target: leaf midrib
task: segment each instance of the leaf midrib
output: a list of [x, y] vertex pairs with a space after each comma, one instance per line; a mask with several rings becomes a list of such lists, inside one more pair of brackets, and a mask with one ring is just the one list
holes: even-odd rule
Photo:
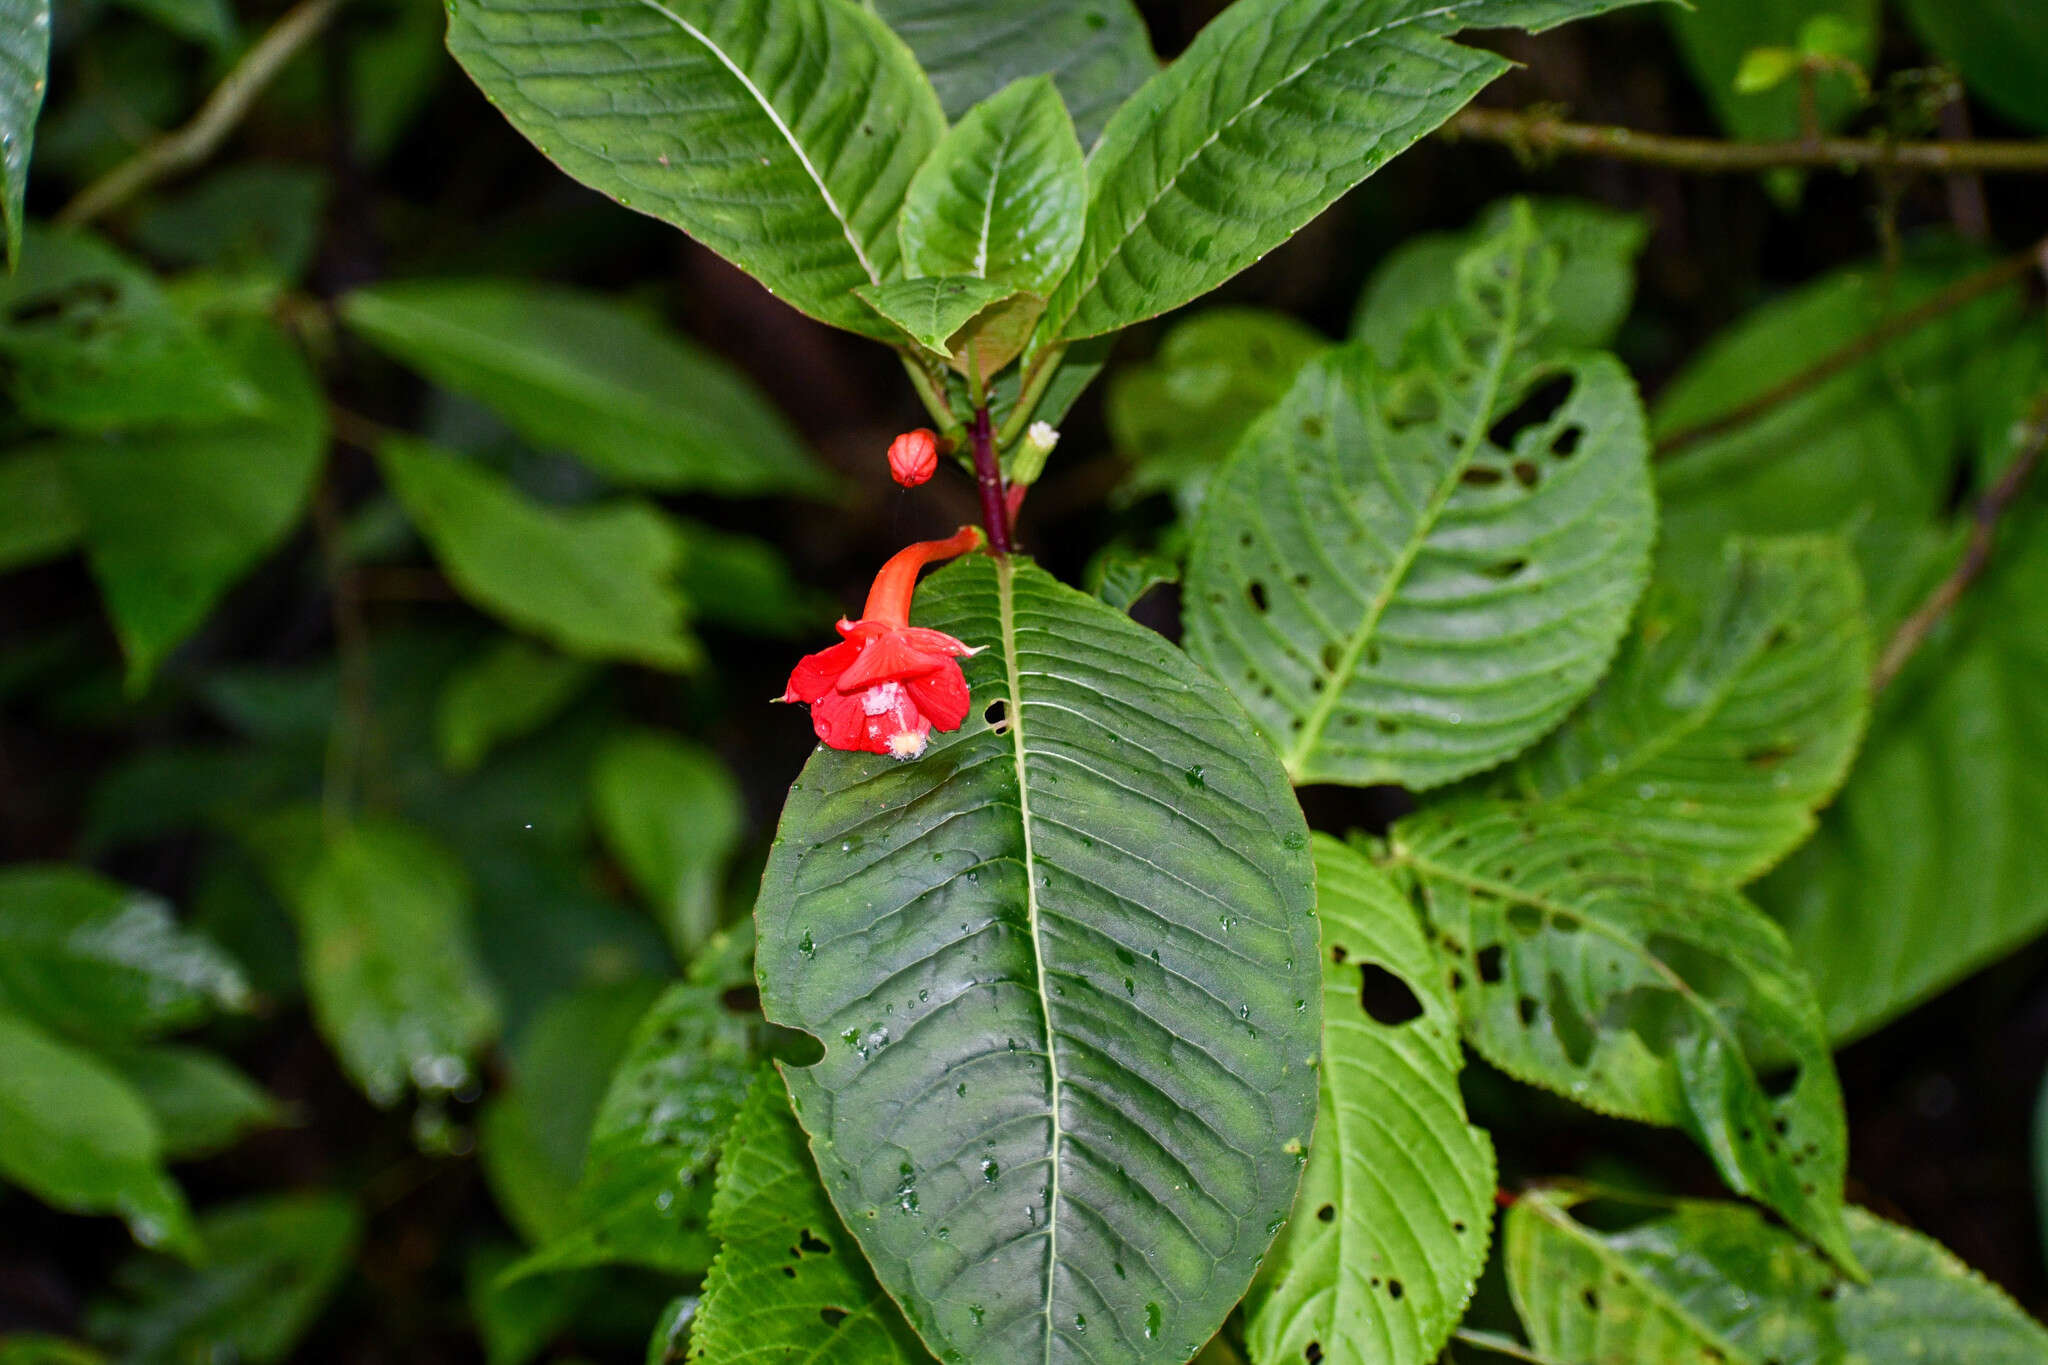
[[726, 68], [765, 114], [792, 151], [818, 191], [829, 213], [839, 225], [858, 263], [871, 282], [879, 284], [882, 278], [868, 259], [851, 223], [802, 145], [766, 96], [743, 69], [711, 38], [658, 0], [636, 0], [642, 5], [669, 20], [698, 42]]
[[1049, 1117], [1051, 1128], [1050, 1176], [1046, 1200], [1047, 1236], [1045, 1291], [1043, 1303], [1045, 1365], [1051, 1365], [1054, 1336], [1053, 1300], [1056, 1290], [1058, 1232], [1060, 1216], [1060, 1178], [1064, 1133], [1061, 1113], [1062, 1085], [1040, 928], [1040, 909], [1025, 745], [1024, 714], [1017, 657], [1014, 598], [1014, 563], [1008, 556], [994, 556], [998, 594], [1000, 643], [1003, 651], [1007, 691], [1007, 709], [1018, 794], [1028, 933], [1034, 961], [1034, 980], [1044, 1021], [1046, 1066], [1049, 1080]]
[[1513, 253], [1514, 276], [1504, 289], [1508, 302], [1470, 424], [1457, 453], [1418, 516], [1415, 529], [1398, 554], [1339, 659], [1327, 675], [1329, 680], [1305, 719], [1300, 734], [1282, 758], [1291, 780], [1302, 782], [1305, 764], [1318, 744], [1384, 614], [1434, 530], [1490, 425], [1502, 382], [1517, 345], [1523, 309], [1526, 256], [1519, 249]]

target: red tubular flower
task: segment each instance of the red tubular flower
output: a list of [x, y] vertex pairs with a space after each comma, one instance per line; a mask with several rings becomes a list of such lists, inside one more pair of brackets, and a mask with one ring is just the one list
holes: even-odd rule
[[923, 754], [932, 730], [951, 731], [960, 728], [969, 710], [969, 690], [956, 659], [978, 652], [948, 634], [907, 624], [911, 599], [919, 571], [929, 563], [951, 558], [977, 547], [982, 537], [977, 527], [963, 527], [951, 538], [912, 544], [888, 559], [874, 580], [860, 620], [837, 622], [841, 642], [800, 659], [780, 700], [808, 704], [817, 737], [829, 747], [911, 759]]
[[895, 437], [888, 450], [888, 461], [894, 480], [906, 488], [918, 486], [930, 479], [936, 470], [938, 453], [935, 434], [930, 429], [920, 428]]

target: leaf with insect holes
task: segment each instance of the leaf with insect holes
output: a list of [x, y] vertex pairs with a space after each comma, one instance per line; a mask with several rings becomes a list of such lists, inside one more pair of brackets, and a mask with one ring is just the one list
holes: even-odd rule
[[1704, 884], [1687, 861], [1634, 838], [1627, 826], [1593, 815], [1474, 801], [1440, 806], [1403, 820], [1391, 832], [1392, 863], [1407, 874], [1446, 958], [1467, 1038], [1481, 1055], [1506, 1072], [1601, 1112], [1686, 1129], [1707, 1150], [1729, 1187], [1770, 1207], [1848, 1267], [1855, 1263], [1841, 1222], [1847, 1132], [1840, 1091], [1818, 1008], [1780, 930], [1738, 894]]
[[1689, 859], [1717, 882], [1736, 886], [1760, 874], [1813, 832], [1816, 809], [1830, 799], [1846, 775], [1869, 712], [1870, 639], [1854, 557], [1838, 538], [1813, 536], [1730, 541], [1719, 576], [1708, 582], [1660, 580], [1646, 594], [1630, 636], [1597, 692], [1562, 726], [1516, 764], [1507, 785], [1516, 794], [1547, 806], [1601, 812], [1625, 823], [1637, 841], [1651, 842]]
[[1446, 990], [1441, 964], [1425, 939], [1414, 908], [1356, 849], [1319, 834], [1314, 841], [1323, 950], [1324, 1033], [1318, 1120], [1294, 1213], [1247, 1299], [1247, 1342], [1254, 1365], [1320, 1360], [1327, 1365], [1421, 1365], [1434, 1360], [1463, 1313], [1487, 1254], [1493, 1205], [1494, 1158], [1487, 1135], [1468, 1123], [1457, 1083], [1462, 1060], [1456, 1009]]
[[1830, 1365], [1915, 1359], [1973, 1365], [2028, 1365], [2048, 1358], [2048, 1334], [2001, 1291], [1929, 1238], [1855, 1208], [1845, 1210], [1848, 1241], [1869, 1279], [1851, 1279], [1752, 1207], [1703, 1201], [1676, 1201], [1667, 1212], [1619, 1229], [1596, 1228], [1571, 1216], [1578, 1198], [1568, 1191], [1538, 1189], [1524, 1194], [1506, 1215], [1503, 1239], [1508, 1291], [1538, 1353], [1560, 1365], [1593, 1365], [1597, 1362], [1711, 1360], [1736, 1365]]
[[1653, 521], [1643, 415], [1628, 373], [1609, 355], [1531, 352], [1546, 325], [1556, 259], [1522, 208], [1504, 231], [1461, 261], [1458, 305], [1421, 330], [1403, 368], [1386, 369], [1364, 343], [1352, 342], [1308, 363], [1283, 401], [1252, 427], [1210, 486], [1192, 536], [1185, 596], [1189, 652], [1243, 700], [1297, 781], [1437, 787], [1509, 757], [1551, 729], [1592, 687], [1605, 668], [1646, 578]]
[[1449, 42], [1449, 35], [1465, 28], [1542, 28], [1633, 4], [1638, 0], [1476, 0], [1449, 6], [1430, 0], [1239, 0], [1206, 26], [1183, 54], [1124, 103], [1111, 118], [1089, 162], [1090, 196], [1081, 253], [1051, 300], [1039, 333], [1046, 342], [1095, 336], [1156, 315], [1206, 293], [1278, 246], [1350, 188], [1449, 118], [1511, 63], [1499, 55]]
[[1292, 1203], [1314, 1110], [1320, 998], [1308, 833], [1279, 767], [1231, 696], [1159, 636], [1018, 558], [972, 555], [938, 572], [919, 590], [916, 620], [979, 648], [963, 665], [976, 709], [913, 763], [819, 748], [792, 789], [756, 903], [758, 973], [766, 1016], [823, 1042], [821, 1061], [786, 1073], [826, 1185], [883, 1283], [932, 1349], [999, 1361], [1080, 1358], [1183, 1362], [1211, 1336], [1240, 1297]]
[[843, 0], [591, 0], [567, 8], [545, 0], [455, 0], [449, 15], [448, 49], [508, 120], [568, 174], [622, 203], [671, 223], [758, 279], [777, 297], [819, 320], [887, 342], [894, 330], [853, 297], [852, 289], [901, 276], [896, 220], [908, 183], [946, 129], [938, 98], [907, 47], [866, 7]]

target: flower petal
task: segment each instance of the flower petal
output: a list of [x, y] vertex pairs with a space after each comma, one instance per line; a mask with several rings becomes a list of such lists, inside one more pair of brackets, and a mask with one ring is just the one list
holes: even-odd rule
[[864, 646], [852, 640], [844, 640], [823, 650], [804, 656], [792, 671], [783, 700], [787, 702], [813, 703], [833, 690], [841, 675], [856, 662]]
[[970, 692], [958, 663], [947, 660], [941, 668], [923, 676], [903, 680], [902, 686], [923, 716], [927, 718], [933, 728], [949, 732], [959, 728], [967, 715], [970, 704]]
[[826, 746], [839, 750], [882, 753], [887, 751], [886, 741], [877, 735], [869, 717], [864, 711], [861, 697], [829, 692], [811, 704], [811, 717], [815, 733]]
[[873, 638], [857, 660], [839, 676], [835, 686], [842, 692], [853, 692], [883, 683], [923, 675], [952, 662], [948, 655], [921, 649], [906, 638], [908, 630], [893, 630]]

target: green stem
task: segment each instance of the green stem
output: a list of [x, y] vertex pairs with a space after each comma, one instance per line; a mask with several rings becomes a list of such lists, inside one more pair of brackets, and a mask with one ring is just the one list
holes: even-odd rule
[[1024, 378], [1017, 400], [997, 436], [997, 445], [1007, 450], [1021, 437], [1052, 378], [1058, 370], [1065, 348], [1057, 345], [1036, 357]]

